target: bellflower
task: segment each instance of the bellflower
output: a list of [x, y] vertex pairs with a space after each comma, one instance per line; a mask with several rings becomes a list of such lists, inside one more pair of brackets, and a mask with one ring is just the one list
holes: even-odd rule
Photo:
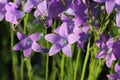
[[100, 35], [100, 40], [96, 41], [97, 46], [100, 48], [100, 51], [98, 52], [96, 57], [100, 59], [102, 58], [106, 58], [106, 63], [107, 67], [111, 67], [112, 61], [117, 59], [115, 57], [113, 51], [114, 47], [113, 49], [114, 42], [114, 38], [110, 37], [107, 41], [104, 35]]
[[4, 17], [6, 12], [5, 7], [6, 3], [7, 5], [7, 0], [0, 0], [0, 21], [2, 21]]
[[112, 80], [120, 80], [120, 66], [116, 63], [114, 68], [115, 72], [114, 74], [108, 74], [107, 77]]
[[74, 28], [73, 32], [76, 34], [78, 34], [80, 37], [78, 41], [78, 47], [82, 48], [83, 52], [84, 50], [85, 52], [84, 45], [88, 38], [89, 34], [88, 35], [89, 27], [88, 25], [83, 25], [80, 29], [78, 26]]
[[100, 2], [101, 3], [105, 2], [105, 5], [107, 13], [109, 13], [110, 14], [113, 10], [115, 8], [116, 4], [119, 5], [120, 5], [120, 0], [93, 0], [96, 2]]
[[67, 10], [66, 11], [67, 14], [70, 15], [74, 16], [73, 20], [75, 24], [75, 25], [79, 25], [79, 26], [83, 24], [85, 21], [86, 23], [86, 21], [88, 17], [86, 13], [85, 12], [87, 8], [85, 4], [80, 1], [79, 3], [75, 3], [71, 4]]
[[38, 3], [39, 5], [40, 0], [27, 0], [27, 1], [24, 6], [24, 11], [28, 13], [33, 9], [31, 8], [37, 7]]
[[35, 10], [34, 15], [36, 18], [40, 16], [43, 18], [41, 19], [46, 19], [46, 24], [48, 27], [52, 25], [52, 17], [51, 19], [48, 15], [48, 5], [46, 0], [45, 0], [41, 2], [40, 2], [37, 7], [36, 12]]
[[31, 35], [26, 35], [19, 32], [17, 32], [17, 36], [20, 41], [20, 42], [16, 44], [13, 48], [13, 50], [19, 51], [17, 50], [23, 50], [24, 56], [26, 58], [28, 58], [30, 55], [32, 51], [32, 50], [36, 52], [42, 52], [42, 49], [36, 41], [40, 39], [38, 38], [41, 38], [41, 34], [37, 33], [35, 33]]
[[[80, 18], [70, 18], [68, 17], [64, 14], [62, 14], [61, 17], [62, 22], [68, 24], [66, 26], [68, 31], [68, 35], [69, 34], [73, 33], [74, 28], [82, 25], [83, 23], [84, 22], [78, 19]], [[58, 26], [54, 31], [56, 34], [58, 32], [59, 28]]]
[[62, 14], [61, 17], [62, 22], [67, 24], [68, 34], [74, 33], [73, 32], [73, 30], [75, 26], [73, 19], [68, 17], [64, 14]]
[[44, 17], [48, 16], [48, 10], [47, 1], [45, 0], [41, 2], [40, 2], [37, 7], [36, 12], [35, 10], [34, 15], [35, 17], [42, 16], [43, 19]]
[[16, 21], [24, 16], [24, 13], [22, 11], [18, 10], [17, 11], [18, 5], [17, 4], [10, 2], [8, 4], [7, 3], [5, 7], [6, 11], [5, 17], [6, 21], [7, 21], [13, 24], [16, 24], [17, 26], [18, 22], [19, 21]]
[[119, 59], [120, 57], [120, 53], [119, 55], [120, 49], [120, 47], [117, 46], [120, 46], [120, 37], [119, 40], [116, 42], [115, 43], [113, 46], [115, 48], [113, 50], [115, 57]]
[[67, 24], [65, 23], [64, 23], [60, 26], [59, 31], [56, 35], [55, 33], [47, 34], [45, 37], [46, 40], [52, 43], [53, 43], [53, 44], [49, 51], [49, 56], [51, 56], [57, 53], [61, 50], [62, 50], [62, 51], [66, 56], [71, 57], [72, 57], [71, 44], [75, 43], [79, 38], [79, 35], [72, 34], [68, 34], [67, 28]]
[[65, 11], [67, 7], [61, 2], [63, 1], [55, 1], [51, 3], [49, 9], [48, 8], [48, 13], [51, 18], [57, 18], [59, 14], [60, 14], [64, 11]]

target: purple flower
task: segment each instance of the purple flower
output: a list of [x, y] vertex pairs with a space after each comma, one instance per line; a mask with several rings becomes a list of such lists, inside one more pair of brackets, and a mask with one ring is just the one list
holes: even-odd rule
[[78, 34], [80, 37], [78, 41], [78, 46], [84, 50], [82, 51], [85, 51], [84, 46], [85, 42], [87, 41], [89, 34], [88, 35], [89, 27], [88, 25], [83, 25], [80, 29], [78, 26], [74, 28], [73, 32], [76, 34]]
[[19, 32], [17, 32], [17, 36], [20, 41], [20, 42], [16, 44], [13, 48], [13, 50], [19, 51], [17, 50], [23, 50], [24, 56], [26, 58], [28, 58], [30, 55], [32, 51], [32, 50], [36, 52], [41, 52], [42, 50], [42, 49], [36, 41], [39, 40], [40, 36], [41, 38], [41, 34], [37, 33], [35, 33], [31, 35], [26, 35]]
[[120, 26], [120, 10], [116, 15], [116, 24], [119, 28]]
[[119, 40], [116, 42], [115, 42], [113, 46], [115, 48], [113, 50], [115, 57], [119, 59], [120, 57], [120, 53], [119, 55], [120, 49], [120, 47], [117, 46], [120, 46], [120, 37]]
[[66, 6], [60, 1], [55, 1], [51, 3], [49, 8], [48, 11], [48, 15], [52, 18], [57, 18], [59, 14], [63, 12], [65, 9], [66, 11]]
[[65, 23], [64, 23], [60, 26], [59, 31], [57, 34], [52, 33], [54, 34], [47, 34], [45, 37], [46, 40], [52, 43], [54, 43], [50, 49], [49, 52], [49, 56], [51, 56], [57, 53], [61, 50], [62, 50], [62, 51], [66, 56], [71, 57], [72, 56], [71, 45], [72, 44], [76, 42], [79, 38], [79, 35], [73, 34], [68, 34], [67, 28], [67, 24]]
[[[64, 25], [65, 22], [67, 25], [67, 27], [68, 31], [67, 29], [68, 33], [69, 34], [73, 33], [73, 30], [76, 25], [75, 26], [74, 20], [68, 17], [64, 14], [61, 15], [61, 19]], [[59, 28], [59, 27], [58, 26], [58, 28]]]
[[0, 21], [2, 21], [4, 17], [6, 12], [5, 7], [6, 3], [7, 5], [7, 0], [1, 0], [0, 3]]
[[40, 2], [37, 7], [36, 11], [34, 13], [35, 18], [36, 17], [41, 16], [43, 18], [48, 16], [48, 10], [47, 1], [46, 0], [41, 2]]
[[[39, 18], [40, 15], [42, 19], [46, 19], [46, 25], [49, 27], [52, 25], [52, 17], [51, 19], [48, 15], [48, 5], [46, 0], [41, 2], [40, 2], [37, 7], [37, 8], [34, 13], [34, 16], [37, 18]], [[46, 18], [46, 17], [47, 17], [48, 18]]]
[[109, 13], [110, 14], [113, 10], [115, 8], [116, 4], [119, 5], [120, 5], [120, 0], [94, 0], [94, 1], [102, 3], [105, 2], [105, 5], [107, 13]]
[[16, 24], [17, 26], [18, 22], [19, 21], [16, 21], [24, 16], [24, 13], [22, 11], [18, 10], [17, 11], [18, 5], [17, 4], [10, 2], [8, 4], [7, 3], [5, 7], [6, 11], [5, 17], [6, 21], [7, 21], [13, 24]]
[[108, 74], [107, 77], [113, 80], [120, 80], [120, 66], [116, 63], [114, 68], [115, 72], [114, 74]]
[[39, 5], [40, 0], [27, 0], [26, 4], [24, 6], [24, 11], [28, 13], [33, 9], [31, 8], [37, 7], [38, 3]]
[[114, 42], [114, 38], [112, 38], [112, 37], [107, 40], [106, 39], [104, 35], [100, 35], [100, 40], [96, 41], [97, 46], [101, 49], [100, 50], [98, 53], [96, 57], [100, 59], [102, 58], [106, 58], [106, 63], [107, 67], [111, 67], [112, 61], [117, 59], [115, 57], [113, 51], [114, 47], [113, 49]]

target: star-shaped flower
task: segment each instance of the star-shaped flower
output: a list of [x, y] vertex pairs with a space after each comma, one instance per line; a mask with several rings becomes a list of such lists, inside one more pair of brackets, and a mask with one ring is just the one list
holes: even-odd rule
[[18, 5], [17, 4], [10, 2], [8, 4], [7, 3], [5, 7], [6, 11], [5, 17], [6, 21], [7, 21], [13, 24], [16, 24], [17, 26], [18, 22], [19, 21], [16, 21], [24, 16], [24, 13], [22, 11], [18, 10], [17, 11]]
[[106, 39], [104, 35], [100, 35], [100, 40], [96, 41], [97, 46], [101, 49], [100, 50], [97, 55], [96, 57], [100, 59], [102, 58], [106, 58], [106, 63], [107, 67], [111, 67], [112, 61], [117, 59], [115, 57], [115, 56], [113, 52], [114, 48], [113, 49], [114, 42], [114, 38], [112, 38], [112, 37], [107, 40]]
[[108, 74], [107, 77], [112, 80], [120, 80], [120, 66], [116, 63], [114, 68], [115, 72], [114, 74]]
[[20, 41], [20, 42], [16, 44], [13, 48], [13, 50], [19, 51], [17, 50], [23, 50], [24, 56], [26, 58], [28, 58], [30, 55], [32, 51], [32, 50], [36, 52], [43, 52], [43, 50], [36, 41], [39, 40], [40, 36], [41, 38], [41, 34], [39, 33], [35, 33], [31, 35], [26, 35], [19, 32], [17, 32], [17, 36]]
[[109, 13], [110, 14], [113, 10], [114, 9], [116, 4], [119, 5], [120, 5], [120, 0], [93, 0], [96, 2], [100, 2], [101, 3], [105, 2], [105, 5], [107, 13]]
[[0, 21], [2, 21], [4, 17], [6, 12], [5, 7], [6, 3], [7, 5], [7, 0], [1, 0], [0, 3]]
[[79, 35], [73, 34], [68, 34], [67, 28], [67, 24], [65, 23], [63, 23], [60, 27], [57, 34], [53, 33], [51, 34], [47, 34], [45, 37], [46, 40], [52, 43], [53, 43], [53, 44], [49, 51], [49, 56], [51, 56], [57, 53], [61, 50], [62, 50], [62, 51], [66, 56], [71, 57], [72, 56], [71, 45], [72, 44], [76, 42], [79, 38]]

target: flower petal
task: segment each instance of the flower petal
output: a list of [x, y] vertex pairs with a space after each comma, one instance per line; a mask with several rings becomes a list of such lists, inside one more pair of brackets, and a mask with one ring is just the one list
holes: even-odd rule
[[39, 0], [27, 0], [27, 1], [24, 7], [24, 11], [28, 13], [29, 12], [31, 11], [33, 7], [37, 6], [39, 2]]
[[29, 36], [33, 41], [36, 41], [43, 35], [39, 33], [35, 33]]
[[63, 12], [66, 8], [62, 2], [63, 1], [55, 1], [53, 2], [52, 2], [49, 8], [49, 9], [48, 13], [49, 11], [49, 16], [53, 18], [59, 17], [58, 16], [59, 14]]
[[35, 42], [33, 42], [32, 47], [33, 51], [38, 52], [42, 51], [41, 50], [41, 49], [40, 45]]
[[63, 47], [59, 44], [56, 44], [52, 45], [52, 46], [49, 51], [49, 56], [52, 56], [59, 52], [62, 48]]
[[102, 59], [100, 58], [104, 58], [107, 54], [106, 55], [106, 50], [102, 50], [100, 51], [99, 51], [97, 55], [96, 56], [96, 57]]
[[112, 64], [112, 61], [117, 59], [115, 58], [114, 54], [110, 53], [112, 54], [107, 55], [106, 58], [106, 63], [107, 67], [109, 67], [110, 68]]
[[13, 48], [13, 50], [17, 50], [15, 51], [19, 50], [23, 50], [23, 45], [21, 43], [17, 43]]
[[104, 2], [107, 0], [93, 0], [96, 2], [101, 2], [99, 3]]
[[15, 16], [17, 20], [21, 18], [23, 18], [24, 14], [22, 11], [18, 10], [15, 9], [14, 12], [15, 10], [14, 14], [15, 12]]
[[2, 21], [4, 17], [4, 13], [3, 15], [0, 11], [0, 21]]
[[63, 52], [66, 56], [71, 57], [72, 57], [71, 45], [67, 44], [69, 45], [64, 46], [62, 49]]
[[76, 34], [71, 34], [68, 36], [68, 40], [69, 44], [72, 44], [79, 40], [80, 36]]
[[106, 10], [109, 15], [113, 10], [115, 6], [115, 0], [107, 0], [105, 3]]
[[30, 48], [23, 50], [24, 56], [26, 58], [28, 58], [30, 55], [32, 51], [32, 49]]
[[47, 4], [46, 0], [42, 2], [41, 1], [38, 5], [38, 8], [41, 14], [45, 16], [48, 16]]
[[47, 34], [45, 37], [46, 40], [50, 42], [54, 43], [58, 42], [61, 38], [59, 35], [55, 34]]
[[117, 27], [120, 27], [120, 13], [119, 11], [116, 15], [116, 23]]
[[17, 32], [17, 36], [19, 40], [22, 40], [26, 38], [28, 36], [19, 32]]
[[120, 0], [115, 0], [115, 3], [119, 5], [120, 5]]
[[114, 68], [115, 72], [120, 72], [120, 65], [117, 64], [119, 63], [116, 63]]
[[66, 22], [62, 23], [62, 24], [59, 28], [59, 35], [63, 37], [69, 36], [68, 35], [68, 31], [67, 30], [68, 26], [67, 28], [67, 23]]

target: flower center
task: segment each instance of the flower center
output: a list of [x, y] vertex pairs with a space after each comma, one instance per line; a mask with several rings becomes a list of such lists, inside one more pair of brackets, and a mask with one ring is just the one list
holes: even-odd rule
[[32, 44], [32, 40], [29, 38], [27, 38], [26, 41], [26, 45], [29, 46]]
[[59, 43], [63, 46], [67, 44], [69, 42], [65, 39], [60, 39]]
[[107, 52], [107, 54], [109, 54], [114, 50], [111, 48], [109, 48]]

